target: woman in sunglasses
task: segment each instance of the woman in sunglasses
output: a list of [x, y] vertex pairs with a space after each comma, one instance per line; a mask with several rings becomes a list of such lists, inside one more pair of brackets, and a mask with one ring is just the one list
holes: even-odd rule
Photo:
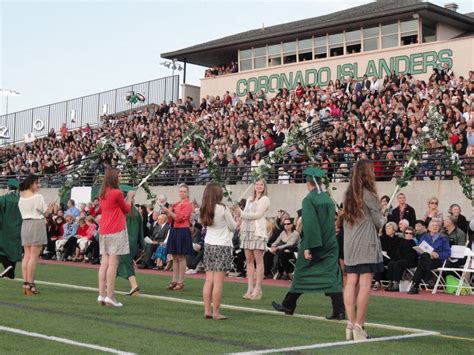
[[395, 292], [399, 292], [399, 283], [406, 269], [409, 268], [416, 267], [417, 265], [418, 256], [416, 252], [413, 248], [416, 244], [416, 241], [414, 239], [414, 229], [411, 227], [407, 227], [404, 232], [403, 238], [400, 240], [399, 247], [399, 259], [397, 260], [391, 259], [388, 265], [387, 276], [388, 280], [390, 281], [388, 287], [385, 288], [386, 291]]
[[428, 200], [428, 209], [423, 218], [423, 219], [428, 226], [430, 222], [430, 221], [434, 219], [436, 220], [443, 221], [443, 214], [438, 210], [439, 201], [436, 197], [432, 197], [432, 198]]

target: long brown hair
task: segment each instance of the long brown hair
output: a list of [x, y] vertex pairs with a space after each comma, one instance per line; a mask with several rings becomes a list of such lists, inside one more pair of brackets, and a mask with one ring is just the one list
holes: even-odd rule
[[223, 197], [223, 190], [222, 186], [214, 182], [210, 182], [206, 187], [203, 194], [203, 198], [202, 203], [200, 209], [200, 220], [202, 225], [206, 226], [212, 226], [214, 222], [215, 210], [216, 205], [222, 201]]
[[101, 189], [100, 194], [100, 198], [105, 198], [105, 194], [107, 189], [119, 189], [119, 172], [117, 169], [113, 168], [108, 168], [105, 173], [104, 180]]
[[348, 221], [352, 225], [354, 224], [364, 216], [363, 193], [365, 189], [377, 196], [377, 193], [375, 183], [375, 176], [372, 163], [369, 160], [363, 159], [357, 162], [353, 167], [351, 179], [344, 198], [344, 219]]

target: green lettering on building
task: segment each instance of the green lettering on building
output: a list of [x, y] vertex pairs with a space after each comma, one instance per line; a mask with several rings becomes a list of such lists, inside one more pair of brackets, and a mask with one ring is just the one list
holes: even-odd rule
[[393, 69], [397, 74], [402, 73], [421, 74], [428, 73], [434, 68], [440, 68], [443, 63], [447, 63], [450, 68], [453, 64], [453, 51], [450, 49], [443, 49], [437, 52], [431, 51], [411, 54], [410, 56], [402, 55], [379, 59], [378, 63], [374, 60], [369, 60], [365, 66], [357, 62], [353, 63], [346, 63], [338, 65], [331, 70], [331, 67], [311, 68], [301, 71], [282, 73], [274, 73], [269, 76], [263, 75], [256, 77], [252, 77], [245, 79], [239, 79], [236, 83], [236, 92], [238, 96], [245, 96], [248, 92], [255, 93], [262, 89], [265, 93], [274, 93], [283, 88], [293, 90], [300, 81], [303, 85], [318, 86], [325, 86], [336, 79], [344, 79], [345, 77], [354, 76], [358, 81], [364, 73], [369, 77], [374, 77], [382, 78], [386, 75], [390, 75]]

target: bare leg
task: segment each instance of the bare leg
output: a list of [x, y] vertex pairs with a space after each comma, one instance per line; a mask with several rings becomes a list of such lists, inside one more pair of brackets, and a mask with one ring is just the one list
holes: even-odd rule
[[370, 295], [372, 278], [373, 278], [373, 273], [367, 273], [360, 275], [359, 280], [359, 290], [357, 298], [357, 309], [356, 324], [363, 326], [365, 321], [368, 305]]
[[180, 269], [179, 260], [179, 256], [177, 255], [172, 255], [173, 263], [173, 271], [172, 282], [177, 282], [179, 278], [179, 267]]
[[34, 282], [35, 280], [35, 276], [36, 268], [39, 256], [43, 248], [43, 246], [41, 246], [35, 245], [30, 247], [30, 256], [28, 261], [27, 270], [27, 277], [29, 281], [27, 282]]
[[225, 275], [225, 272], [214, 272], [213, 278], [212, 301], [213, 312], [213, 316], [216, 320], [217, 319], [223, 316], [220, 313], [220, 308], [223, 291], [223, 287]]
[[256, 295], [262, 291], [262, 285], [264, 277], [264, 270], [263, 255], [263, 251], [261, 250], [254, 250], [253, 253], [255, 258], [256, 266], [256, 282], [254, 292], [252, 293]]
[[355, 311], [356, 297], [357, 285], [359, 281], [359, 274], [349, 273], [348, 272], [346, 284], [344, 290], [344, 301], [348, 320], [350, 323], [354, 324], [356, 320], [356, 309]]
[[115, 255], [109, 255], [109, 259], [106, 278], [107, 276], [107, 295], [110, 299], [115, 300], [114, 296], [114, 292], [116, 277], [117, 267], [118, 269], [119, 256]]
[[208, 316], [212, 315], [211, 306], [211, 296], [213, 292], [213, 284], [214, 272], [210, 271], [206, 271], [206, 278], [203, 289], [204, 312], [204, 316]]
[[186, 259], [185, 255], [180, 255], [179, 258], [179, 268], [178, 281], [179, 283], [183, 283], [184, 281], [186, 269]]
[[252, 250], [250, 250], [244, 249], [245, 253], [247, 270], [248, 287], [247, 291], [247, 295], [249, 295], [249, 296], [253, 293], [254, 289], [254, 275], [255, 271], [254, 264], [254, 255]]
[[101, 262], [98, 276], [99, 280], [99, 295], [103, 297], [107, 296], [106, 295], [107, 283], [107, 276], [106, 278], [108, 268], [109, 256], [109, 255], [104, 254], [103, 253]]
[[131, 290], [129, 291], [133, 291], [136, 288], [138, 287], [137, 281], [135, 276], [130, 276], [128, 279], [130, 283], [131, 287]]
[[24, 246], [24, 256], [22, 262], [22, 276], [24, 280], [24, 282], [30, 282], [33, 280], [29, 280], [28, 277], [28, 265], [31, 253], [31, 246]]

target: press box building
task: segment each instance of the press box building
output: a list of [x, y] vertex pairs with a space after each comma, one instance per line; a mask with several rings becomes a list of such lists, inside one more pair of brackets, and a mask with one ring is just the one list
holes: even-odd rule
[[417, 0], [380, 0], [327, 15], [243, 32], [186, 48], [162, 54], [163, 58], [176, 59], [184, 63], [186, 76], [186, 62], [207, 67], [238, 62], [238, 72], [210, 78], [202, 78], [200, 89], [183, 83], [183, 96], [202, 97], [206, 95], [222, 95], [225, 91], [236, 92], [239, 97], [262, 90], [270, 95], [276, 93], [282, 86], [292, 90], [297, 84], [326, 86], [330, 80], [353, 76], [359, 81], [364, 74], [381, 78], [393, 71], [410, 73], [419, 79], [427, 80], [434, 68], [440, 68], [444, 62], [452, 67], [456, 75], [467, 76], [474, 67], [474, 13], [461, 14], [457, 12], [458, 7], [454, 2], [443, 6]]

